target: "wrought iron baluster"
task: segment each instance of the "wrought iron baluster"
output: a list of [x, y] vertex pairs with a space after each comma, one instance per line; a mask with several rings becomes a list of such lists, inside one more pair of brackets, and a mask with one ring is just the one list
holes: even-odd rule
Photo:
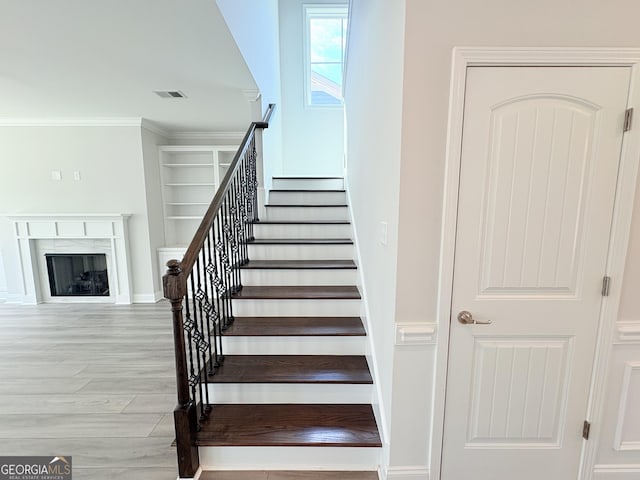
[[241, 165], [239, 170], [240, 180], [240, 195], [242, 218], [243, 225], [242, 242], [241, 249], [242, 265], [246, 265], [249, 260], [248, 254], [249, 228], [249, 212], [247, 198], [248, 200], [247, 177], [247, 169], [246, 156], [242, 156]]
[[219, 300], [215, 278], [217, 274], [212, 256], [211, 241], [213, 234], [213, 227], [206, 239], [205, 247], [207, 256], [206, 277], [207, 281], [205, 283], [207, 287], [206, 291], [210, 291], [211, 313], [207, 326], [208, 335], [210, 340], [209, 350], [210, 354], [210, 361], [209, 375], [215, 374], [215, 369], [219, 367], [218, 358], [218, 344], [217, 325], [219, 322]]
[[[185, 294], [185, 306], [184, 331], [185, 331], [188, 349], [189, 377], [188, 381], [191, 394], [191, 399], [197, 402], [196, 389], [198, 383], [194, 380], [197, 378], [196, 371], [196, 361], [194, 360], [193, 337], [193, 332], [195, 323], [191, 312], [189, 290]], [[191, 282], [194, 279], [190, 278]]]
[[241, 256], [241, 240], [242, 242], [241, 231], [242, 227], [241, 222], [241, 211], [238, 184], [238, 180], [236, 177], [233, 181], [231, 190], [232, 194], [231, 208], [232, 218], [232, 231], [233, 241], [232, 245], [233, 263], [234, 267], [233, 272], [234, 290], [238, 291], [242, 289], [240, 274]]
[[[204, 416], [200, 386], [200, 379], [202, 370], [201, 359], [198, 344], [201, 333], [200, 334], [198, 323], [199, 322], [198, 307], [196, 280], [193, 271], [189, 277], [191, 292], [191, 310], [192, 314], [191, 343], [190, 348], [193, 352], [194, 361], [190, 381], [193, 393], [193, 398], [196, 402], [197, 407], [199, 407], [200, 419], [204, 418]], [[197, 271], [197, 261], [193, 269]]]
[[225, 323], [224, 319], [228, 316], [225, 296], [226, 294], [224, 284], [222, 277], [222, 265], [217, 250], [217, 246], [220, 241], [220, 226], [221, 216], [219, 212], [214, 220], [214, 224], [212, 230], [214, 236], [213, 241], [214, 246], [213, 257], [214, 270], [215, 274], [214, 281], [216, 287], [218, 307], [218, 319], [217, 330], [219, 341], [218, 349], [220, 358], [219, 359], [220, 364], [224, 360], [224, 356], [222, 344], [222, 335]]
[[210, 358], [210, 340], [206, 333], [210, 315], [210, 305], [206, 287], [206, 278], [204, 274], [205, 263], [204, 250], [200, 250], [198, 257], [196, 261], [194, 271], [196, 279], [197, 290], [194, 296], [198, 304], [198, 310], [199, 322], [195, 325], [198, 327], [195, 345], [199, 356], [200, 375], [199, 376], [199, 389], [202, 402], [201, 420], [207, 417], [211, 409], [208, 393], [207, 381], [209, 370], [209, 361], [207, 357], [208, 352]]

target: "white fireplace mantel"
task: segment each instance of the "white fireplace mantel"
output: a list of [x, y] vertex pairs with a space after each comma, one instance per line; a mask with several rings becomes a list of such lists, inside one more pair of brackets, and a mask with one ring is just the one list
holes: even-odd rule
[[36, 242], [40, 240], [109, 240], [111, 248], [110, 262], [108, 266], [110, 287], [113, 292], [113, 297], [116, 304], [130, 304], [132, 295], [128, 241], [128, 220], [131, 214], [23, 214], [6, 216], [13, 222], [15, 236], [17, 241], [23, 284], [23, 296], [22, 303], [29, 304], [41, 303], [44, 299], [39, 276], [47, 273], [41, 271], [37, 256]]

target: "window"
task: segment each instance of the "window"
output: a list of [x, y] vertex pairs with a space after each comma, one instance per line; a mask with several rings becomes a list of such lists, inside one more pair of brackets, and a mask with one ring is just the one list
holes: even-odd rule
[[342, 99], [343, 72], [347, 32], [347, 5], [330, 5], [304, 5], [306, 33], [306, 73], [305, 77], [306, 87], [306, 104], [312, 106], [342, 106]]

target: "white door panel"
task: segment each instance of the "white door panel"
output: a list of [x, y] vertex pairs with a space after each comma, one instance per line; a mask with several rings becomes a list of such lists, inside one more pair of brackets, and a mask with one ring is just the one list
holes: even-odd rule
[[[601, 299], [601, 285], [605, 267], [630, 74], [627, 67], [470, 67], [467, 74], [459, 196], [442, 469], [442, 480], [469, 478], [481, 480], [525, 479], [566, 480], [577, 476]], [[491, 321], [486, 324], [463, 324], [457, 321], [458, 312], [468, 310], [477, 321]]]

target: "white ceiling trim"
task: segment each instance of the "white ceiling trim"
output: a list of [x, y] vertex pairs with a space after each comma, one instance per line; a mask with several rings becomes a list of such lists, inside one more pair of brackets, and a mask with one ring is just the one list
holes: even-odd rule
[[236, 140], [240, 141], [244, 138], [245, 132], [173, 132], [168, 135], [170, 139], [181, 140], [191, 140], [189, 139], [198, 140]]
[[171, 137], [171, 132], [167, 131], [168, 130], [163, 129], [153, 122], [145, 118], [141, 118], [141, 127], [160, 136], [167, 138]]

